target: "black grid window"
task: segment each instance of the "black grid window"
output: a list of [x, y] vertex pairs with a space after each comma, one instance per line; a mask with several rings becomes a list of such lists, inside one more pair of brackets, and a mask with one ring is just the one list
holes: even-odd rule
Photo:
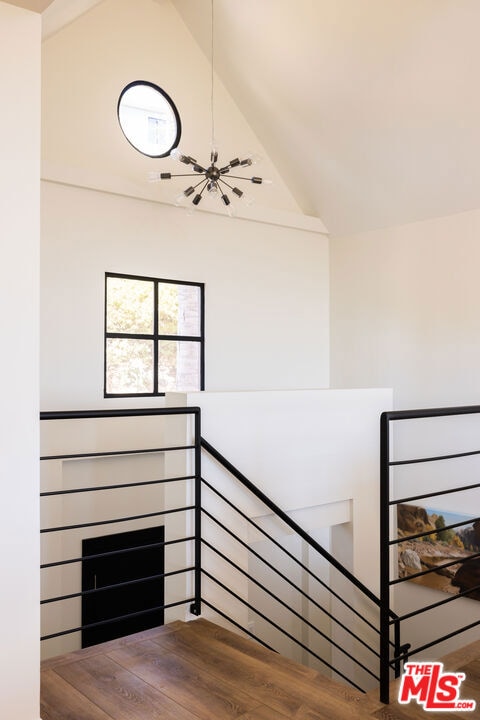
[[162, 395], [168, 391], [188, 392], [204, 389], [204, 284], [113, 273], [105, 273], [105, 364], [104, 397]]

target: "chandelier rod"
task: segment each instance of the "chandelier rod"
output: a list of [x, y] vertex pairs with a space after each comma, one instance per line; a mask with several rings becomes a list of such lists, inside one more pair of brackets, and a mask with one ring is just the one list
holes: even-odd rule
[[214, 0], [211, 0], [211, 150], [213, 154], [215, 145], [215, 130], [214, 107]]

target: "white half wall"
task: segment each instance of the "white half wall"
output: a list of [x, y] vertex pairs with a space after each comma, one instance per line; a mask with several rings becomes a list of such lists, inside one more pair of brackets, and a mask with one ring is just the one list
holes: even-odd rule
[[181, 208], [43, 181], [42, 190], [41, 305], [41, 410], [54, 410], [163, 404], [163, 398], [103, 400], [104, 326], [104, 275], [108, 271], [205, 283], [206, 319], [206, 389], [210, 391], [324, 387], [329, 385], [329, 317], [328, 238], [317, 233], [205, 213], [190, 216]]
[[0, 418], [0, 476], [2, 483], [2, 508], [0, 528], [0, 566], [2, 570], [2, 591], [0, 595], [0, 716], [9, 720], [33, 720], [39, 717], [39, 577], [38, 378], [38, 308], [40, 129], [40, 15], [0, 2], [0, 93], [2, 109], [0, 113], [0, 313], [2, 332], [2, 352], [0, 356], [0, 374], [2, 378], [2, 410]]
[[[285, 511], [309, 532], [340, 522], [351, 521], [353, 526], [352, 572], [374, 592], [379, 593], [379, 421], [381, 412], [392, 408], [392, 394], [387, 388], [349, 391], [336, 390], [199, 393], [166, 395], [169, 405], [199, 406], [202, 410], [202, 436]], [[322, 514], [321, 505], [333, 508], [330, 519]], [[316, 517], [305, 511], [316, 507]]]

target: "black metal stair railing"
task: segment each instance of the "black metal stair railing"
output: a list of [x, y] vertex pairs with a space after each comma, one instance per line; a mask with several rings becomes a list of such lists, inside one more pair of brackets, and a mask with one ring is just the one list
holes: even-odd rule
[[[430, 529], [405, 535], [397, 536], [397, 527], [392, 528], [392, 511], [396, 511], [400, 505], [418, 502], [422, 505], [433, 498], [456, 495], [466, 491], [471, 492], [480, 488], [480, 483], [461, 482], [461, 469], [456, 468], [452, 476], [453, 487], [435, 487], [437, 464], [480, 455], [480, 450], [475, 449], [464, 451], [404, 458], [400, 460], [392, 458], [392, 430], [399, 421], [404, 425], [409, 421], [472, 416], [480, 416], [480, 405], [403, 411], [384, 412], [381, 417], [381, 591], [381, 663], [380, 696], [383, 703], [389, 703], [390, 682], [389, 669], [393, 666], [398, 667], [413, 656], [479, 626], [480, 619], [439, 634], [432, 623], [428, 622], [427, 613], [462, 599], [480, 591], [480, 585], [473, 585], [464, 590], [432, 603], [425, 603], [415, 610], [403, 613], [393, 621], [389, 615], [392, 603], [391, 590], [403, 583], [421, 578], [456, 565], [461, 565], [480, 557], [480, 552], [472, 552], [467, 556], [436, 564], [435, 566], [399, 577], [395, 569], [392, 573], [392, 553], [404, 542], [432, 537], [437, 530]], [[427, 463], [431, 471], [426, 475], [429, 492], [418, 492], [402, 497], [392, 488], [392, 473], [395, 468], [414, 468]], [[402, 645], [398, 640], [392, 657], [391, 648], [387, 641], [392, 624], [396, 626], [399, 638], [401, 625], [418, 616], [425, 617], [424, 627], [432, 627], [431, 639], [416, 645], [409, 643]], [[478, 522], [480, 518], [473, 516], [464, 521], [447, 524], [441, 527], [442, 532], [452, 530]], [[479, 506], [477, 500], [469, 506]], [[478, 426], [474, 434], [478, 435]], [[456, 619], [452, 612], [451, 619]]]
[[[268, 497], [257, 488], [201, 436], [200, 408], [161, 408], [157, 409], [41, 413], [41, 421], [157, 416], [189, 416], [193, 418], [192, 440], [186, 444], [109, 451], [81, 452], [42, 455], [41, 462], [181, 452], [190, 453], [192, 471], [180, 477], [164, 477], [152, 480], [136, 480], [45, 491], [41, 495], [45, 501], [68, 496], [95, 495], [109, 490], [121, 494], [128, 488], [159, 487], [185, 481], [189, 483], [175, 507], [160, 507], [147, 513], [108, 517], [93, 521], [87, 517], [78, 522], [42, 526], [42, 536], [64, 536], [71, 532], [137, 521], [180, 515], [185, 519], [185, 535], [166, 538], [159, 545], [168, 548], [177, 545], [183, 548], [181, 564], [143, 580], [169, 579], [185, 575], [186, 596], [145, 611], [136, 612], [89, 624], [76, 624], [43, 634], [44, 641], [88, 630], [95, 626], [119, 622], [125, 618], [180, 606], [189, 606], [192, 613], [200, 616], [203, 604], [261, 643], [275, 649], [276, 638], [265, 637], [243, 622], [245, 613], [253, 615], [296, 648], [308, 662], [324, 669], [359, 690], [364, 690], [379, 681], [381, 660], [379, 615], [380, 599]], [[270, 533], [235, 501], [235, 494], [240, 486], [242, 497], [252, 498], [264, 508], [263, 513], [280, 523], [305, 546], [316, 560], [299, 558]], [[62, 603], [107, 591], [118, 586], [113, 586], [53, 594], [42, 599], [42, 606], [60, 607]], [[396, 616], [387, 609], [386, 645], [395, 658], [401, 656], [399, 625]], [[217, 487], [214, 480], [202, 476], [202, 451], [211, 457], [233, 493]], [[238, 522], [249, 528], [254, 535], [263, 538], [276, 555], [275, 560], [262, 554], [240, 536]], [[292, 624], [301, 628], [299, 633], [292, 632], [287, 623], [271, 617], [270, 608], [253, 604], [249, 595], [252, 588], [259, 591], [271, 606], [292, 619]], [[81, 564], [86, 558], [79, 554], [69, 557], [53, 558], [42, 563], [42, 572]], [[209, 554], [228, 567], [248, 590], [240, 594], [237, 587], [209, 561]], [[251, 558], [276, 582], [269, 586], [238, 559], [243, 555]], [[227, 612], [215, 596], [224, 593], [242, 607], [245, 612]], [[116, 550], [87, 557], [110, 559], [126, 551]], [[314, 567], [318, 557], [329, 569], [327, 578]], [[295, 574], [308, 579], [303, 585], [294, 580]], [[213, 542], [208, 530], [213, 527], [218, 538]], [[287, 600], [278, 589], [278, 584], [287, 589]], [[217, 587], [218, 593], [209, 594], [207, 585]], [[133, 587], [138, 581], [130, 580], [120, 585]], [[391, 666], [398, 676], [400, 664], [394, 662]], [[294, 593], [298, 601], [290, 602], [288, 593]], [[228, 526], [227, 515], [237, 519]]]
[[[204, 506], [202, 510], [205, 519], [221, 530], [240, 551], [254, 557], [286, 585], [324, 615], [336, 630], [340, 630], [348, 641], [339, 643], [332, 637], [336, 632], [327, 635], [280, 597], [238, 563], [234, 557], [228, 555], [206, 539], [202, 540], [203, 545], [224, 561], [249, 583], [253, 584], [285, 612], [299, 621], [299, 627], [311, 630], [317, 643], [305, 643], [302, 637], [295, 636], [249, 601], [248, 592], [241, 594], [207, 569], [204, 561], [202, 574], [242, 605], [254, 616], [259, 616], [275, 631], [283, 635], [310, 657], [352, 686], [363, 692], [365, 688], [358, 682], [357, 675], [379, 682], [380, 676], [378, 671], [380, 658], [379, 641], [379, 599], [334, 557], [317, 542], [286, 513], [253, 484], [209, 443], [202, 437], [201, 446], [236, 482], [240, 483], [243, 491], [252, 495], [273, 515], [323, 559], [348, 583], [349, 591], [337, 592], [306, 564], [294, 555], [222, 492], [206, 479], [202, 477], [203, 488], [217, 499], [218, 509], [216, 516]], [[228, 527], [222, 517], [222, 502], [224, 508], [237, 515], [257, 533], [279, 550], [284, 559], [283, 564], [293, 563], [322, 589], [329, 594], [342, 609], [340, 615], [350, 617], [349, 624], [317, 602], [314, 596], [297, 585], [282, 567], [275, 567], [270, 561], [254, 550], [250, 544], [238, 537], [234, 526]], [[271, 645], [244, 625], [239, 624], [231, 614], [226, 613], [203, 593], [202, 602], [242, 629], [246, 633], [264, 644]], [[336, 664], [319, 654], [315, 646], [320, 639], [344, 661]], [[356, 592], [361, 598], [361, 610], [354, 606], [353, 598]], [[371, 607], [367, 613], [374, 616], [374, 623], [365, 616], [365, 602]], [[393, 641], [388, 640], [389, 647], [394, 645]], [[344, 670], [345, 662], [349, 671]], [[358, 629], [351, 629], [354, 624]]]
[[186, 481], [194, 482], [196, 497], [194, 502], [171, 508], [160, 508], [147, 513], [123, 515], [92, 521], [85, 517], [81, 522], [41, 527], [41, 537], [52, 535], [63, 538], [73, 531], [90, 530], [114, 525], [117, 530], [125, 524], [158, 519], [163, 520], [170, 515], [192, 513], [197, 521], [192, 533], [184, 536], [122, 549], [58, 559], [41, 563], [41, 571], [45, 571], [76, 566], [82, 568], [82, 562], [103, 559], [114, 560], [128, 553], [131, 561], [132, 554], [158, 548], [168, 548], [179, 545], [193, 545], [194, 563], [144, 577], [90, 589], [52, 595], [41, 599], [41, 607], [51, 606], [58, 608], [67, 601], [100, 595], [112, 591], [158, 580], [166, 581], [179, 575], [193, 575], [195, 579], [195, 591], [192, 595], [169, 603], [157, 604], [147, 609], [120, 614], [97, 622], [81, 623], [43, 634], [40, 641], [45, 641], [117, 624], [123, 621], [150, 615], [175, 607], [192, 603], [198, 610], [200, 593], [200, 548], [199, 499], [201, 470], [200, 429], [200, 409], [195, 407], [185, 408], [171, 408], [46, 412], [39, 414], [42, 422], [77, 420], [124, 418], [191, 416], [194, 421], [193, 443], [144, 448], [132, 447], [123, 450], [50, 454], [41, 455], [40, 460], [42, 465], [52, 461], [63, 461], [111, 458], [191, 451], [193, 455], [193, 470], [191, 474], [145, 481], [140, 480], [104, 485], [95, 485], [41, 492], [41, 499], [63, 498], [86, 494], [90, 497], [106, 492], [124, 493], [125, 489], [167, 486]]

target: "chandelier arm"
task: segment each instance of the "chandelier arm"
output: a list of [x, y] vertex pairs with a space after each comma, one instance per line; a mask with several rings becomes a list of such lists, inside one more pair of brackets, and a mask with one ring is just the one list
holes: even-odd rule
[[[206, 183], [206, 181], [203, 177], [198, 183], [186, 189], [183, 193], [186, 197], [189, 197], [195, 190], [197, 188], [203, 183]], [[203, 188], [200, 194], [203, 192], [204, 188]]]
[[203, 187], [201, 192], [202, 194], [204, 190], [208, 183], [208, 181], [206, 178], [202, 178], [198, 183], [193, 186], [195, 188], [199, 187], [203, 182], [204, 184], [204, 189]]
[[203, 182], [204, 184], [202, 189], [201, 189], [199, 194], [202, 195], [206, 188], [208, 184], [208, 180], [206, 178], [198, 183], [197, 187]]
[[237, 198], [241, 198], [244, 197], [244, 192], [242, 191], [237, 187], [231, 185], [225, 181], [221, 178], [219, 178], [219, 182], [221, 182], [229, 188], [234, 194]]
[[229, 178], [245, 180], [245, 181], [252, 182], [256, 184], [261, 184], [263, 181], [263, 179], [258, 177], [252, 178], [254, 177], [250, 177], [234, 176], [229, 174], [228, 176]]
[[199, 175], [198, 173], [194, 172], [195, 173], [177, 174], [165, 173], [163, 174], [169, 176], [167, 177], [163, 177], [160, 179], [170, 179], [178, 177], [198, 177]]

